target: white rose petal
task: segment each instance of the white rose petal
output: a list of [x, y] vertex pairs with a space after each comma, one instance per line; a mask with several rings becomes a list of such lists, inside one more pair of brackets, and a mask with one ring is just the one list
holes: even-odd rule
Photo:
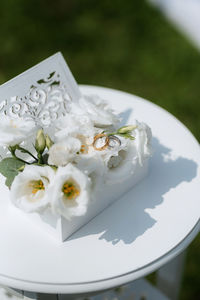
[[130, 175], [134, 173], [136, 169], [138, 162], [137, 150], [136, 149], [133, 141], [128, 140], [128, 143], [126, 149], [122, 150], [119, 151], [115, 156], [111, 156], [107, 164], [108, 168], [107, 172], [105, 176], [105, 179], [108, 184], [113, 184], [120, 183], [126, 180], [130, 177]]
[[65, 167], [59, 167], [56, 173], [55, 183], [52, 189], [51, 196], [52, 211], [56, 214], [62, 215], [69, 220], [74, 216], [80, 216], [86, 213], [89, 202], [90, 196], [89, 197], [90, 191], [90, 179], [82, 172], [71, 164], [69, 164]]
[[26, 139], [33, 134], [36, 130], [35, 122], [31, 120], [26, 120], [21, 118], [17, 118], [13, 119], [8, 116], [2, 115], [0, 115], [0, 145], [3, 146], [13, 146], [20, 143]]
[[103, 182], [104, 177], [103, 176], [105, 172], [105, 164], [102, 158], [98, 152], [99, 151], [91, 151], [87, 152], [89, 153], [77, 155], [77, 156], [75, 160], [76, 166], [88, 176], [92, 179], [92, 184], [91, 186], [93, 191], [93, 193], [96, 189], [97, 191]]
[[92, 186], [93, 190], [97, 188], [103, 181], [103, 177], [105, 166], [104, 162], [100, 153], [100, 151], [95, 151], [92, 145], [93, 141], [93, 137], [91, 138], [87, 138], [83, 136], [82, 136], [77, 135], [77, 139], [78, 137], [81, 143], [81, 147], [80, 150], [74, 159], [74, 163], [75, 163], [77, 168], [78, 168], [91, 178], [92, 178]]
[[150, 128], [144, 123], [139, 123], [141, 122], [136, 121], [137, 128], [136, 128], [133, 133], [136, 139], [132, 140], [119, 137], [122, 143], [119, 147], [113, 148], [109, 153], [109, 149], [105, 150], [104, 156], [105, 162], [108, 167], [107, 173], [105, 174], [105, 178], [106, 182], [110, 184], [122, 182], [129, 178], [131, 174], [137, 172], [138, 167], [143, 165], [146, 159], [151, 156], [151, 138], [152, 136]]
[[150, 127], [146, 124], [145, 123], [141, 123], [137, 121], [136, 123], [137, 127], [135, 130], [135, 139], [134, 143], [135, 143], [138, 155], [140, 165], [143, 165], [145, 159], [152, 155], [151, 141], [152, 135]]
[[49, 188], [54, 181], [55, 172], [52, 168], [48, 166], [44, 166], [26, 165], [24, 171], [16, 176], [12, 184], [10, 194], [11, 200], [14, 205], [19, 208], [26, 212], [30, 212], [41, 211], [46, 208], [49, 203], [49, 196], [48, 192]]
[[96, 96], [87, 96], [80, 98], [79, 103], [79, 104], [82, 109], [90, 118], [93, 122], [95, 126], [100, 127], [105, 127], [114, 126], [114, 127], [118, 124], [119, 120], [118, 116], [117, 116], [109, 106], [107, 102]]
[[107, 166], [110, 168], [111, 166], [114, 167], [114, 165], [118, 166], [121, 160], [122, 160], [121, 157], [117, 158], [115, 157], [118, 157], [121, 150], [126, 151], [128, 150], [128, 147], [130, 140], [124, 138], [120, 136], [116, 136], [117, 138], [118, 140], [119, 138], [120, 143], [115, 141], [111, 139], [110, 144], [109, 142], [110, 147], [107, 147], [103, 152], [102, 150], [102, 155], [106, 165]]
[[58, 166], [64, 166], [75, 158], [76, 154], [80, 149], [81, 148], [81, 144], [80, 140], [73, 137], [66, 137], [64, 142], [60, 142], [53, 144], [53, 145], [49, 150], [48, 164]]
[[67, 114], [67, 115], [57, 120], [54, 125], [55, 125], [56, 129], [55, 136], [58, 142], [59, 141], [64, 141], [67, 136], [71, 136], [75, 137], [78, 135], [82, 135], [88, 137], [93, 136], [95, 131], [94, 127], [92, 122], [88, 116], [84, 115]]
[[115, 156], [111, 156], [111, 157], [108, 162], [108, 168], [110, 169], [115, 168], [120, 165], [121, 161], [122, 161], [122, 157], [119, 155]]
[[81, 154], [77, 155], [74, 161], [75, 161], [76, 165], [80, 170], [81, 170], [85, 172], [83, 173], [90, 174], [95, 171], [98, 171], [99, 174], [103, 174], [102, 173], [101, 171], [104, 166], [103, 161], [99, 153], [95, 153], [95, 151], [90, 151], [86, 154]]

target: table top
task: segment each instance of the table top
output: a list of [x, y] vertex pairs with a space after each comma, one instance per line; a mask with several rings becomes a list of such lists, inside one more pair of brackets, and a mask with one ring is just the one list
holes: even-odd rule
[[120, 113], [124, 123], [131, 124], [131, 120], [135, 118], [146, 123], [152, 128], [154, 153], [150, 161], [149, 175], [130, 191], [74, 234], [64, 244], [58, 244], [50, 237], [33, 225], [25, 214], [8, 203], [9, 194], [0, 176], [1, 207], [0, 212], [0, 283], [12, 287], [25, 290], [47, 293], [64, 293], [68, 294], [98, 291], [120, 285], [136, 279], [154, 271], [185, 249], [197, 234], [200, 227], [199, 217], [200, 213], [200, 148], [198, 143], [185, 126], [165, 110], [150, 102], [130, 94], [110, 89], [91, 86], [80, 86], [83, 94], [96, 94], [108, 101], [116, 111]]

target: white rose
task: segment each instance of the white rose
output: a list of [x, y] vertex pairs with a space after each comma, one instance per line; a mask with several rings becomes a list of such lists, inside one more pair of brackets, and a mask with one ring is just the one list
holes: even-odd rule
[[150, 128], [144, 123], [140, 123], [136, 121], [137, 128], [133, 131], [132, 135], [136, 138], [133, 140], [123, 138], [119, 136], [121, 141], [121, 145], [110, 150], [110, 153], [109, 148], [105, 150], [104, 156], [105, 162], [108, 168], [105, 177], [105, 181], [110, 184], [115, 183], [119, 183], [124, 181], [129, 178], [129, 176], [137, 171], [138, 167], [143, 165], [145, 160], [151, 156], [151, 137], [152, 137]]
[[120, 150], [117, 155], [113, 156], [111, 156], [107, 164], [107, 171], [105, 175], [105, 179], [106, 183], [110, 184], [117, 183], [121, 183], [129, 178], [131, 174], [133, 174], [136, 170], [136, 168], [138, 164], [138, 157], [136, 149], [133, 141], [128, 140], [127, 148], [123, 150]]
[[89, 151], [89, 152], [85, 154], [81, 154], [77, 155], [74, 161], [76, 164], [76, 166], [86, 174], [90, 174], [95, 171], [98, 171], [99, 174], [103, 174], [103, 172], [101, 171], [104, 166], [103, 161], [100, 155], [94, 151]]
[[73, 137], [67, 137], [64, 142], [60, 142], [53, 144], [49, 150], [48, 164], [58, 166], [65, 166], [68, 162], [72, 161], [79, 151], [81, 147], [81, 143], [80, 140]]
[[56, 120], [54, 125], [55, 125], [56, 130], [55, 131], [55, 136], [58, 142], [59, 141], [63, 141], [67, 136], [71, 136], [75, 137], [78, 135], [82, 135], [88, 137], [93, 136], [95, 130], [92, 122], [89, 118], [88, 116], [82, 115], [78, 115], [71, 113], [73, 114], [68, 114], [65, 116]]
[[92, 182], [92, 186], [91, 186], [94, 193], [94, 190], [99, 189], [100, 186], [103, 182], [103, 177], [105, 170], [105, 166], [104, 162], [102, 158], [97, 151], [89, 151], [88, 153], [84, 154], [77, 155], [74, 161], [76, 164], [77, 168], [78, 168], [91, 178]]
[[31, 120], [26, 120], [21, 118], [17, 118], [13, 119], [8, 116], [4, 115], [0, 115], [0, 145], [3, 146], [13, 146], [20, 143], [26, 139], [35, 132], [36, 129], [35, 122]]
[[126, 151], [128, 150], [128, 147], [130, 140], [116, 135], [117, 136], [111, 137], [113, 136], [109, 137], [109, 146], [102, 152], [103, 158], [105, 162], [106, 166], [107, 166], [110, 168], [114, 168], [118, 166], [122, 160], [122, 158], [119, 154], [119, 153], [121, 150]]
[[79, 99], [79, 104], [83, 112], [85, 112], [93, 122], [96, 127], [105, 127], [114, 126], [114, 127], [118, 124], [119, 120], [119, 118], [113, 111], [109, 106], [108, 103], [97, 96], [86, 96]]
[[136, 121], [136, 125], [137, 127], [134, 132], [135, 132], [135, 138], [134, 143], [136, 147], [139, 161], [140, 165], [143, 165], [145, 159], [151, 156], [152, 152], [151, 141], [152, 137], [152, 133], [150, 128], [147, 124]]
[[52, 183], [54, 183], [55, 172], [52, 168], [48, 166], [44, 166], [26, 165], [24, 171], [16, 176], [12, 184], [10, 194], [11, 200], [14, 205], [19, 208], [26, 212], [31, 212], [40, 211], [45, 208], [46, 208], [49, 203], [49, 197], [48, 190]]
[[66, 219], [70, 220], [74, 216], [80, 216], [85, 214], [89, 203], [90, 195], [90, 179], [82, 172], [71, 164], [69, 164], [65, 167], [59, 167], [56, 173], [55, 182], [51, 192], [51, 197], [52, 211], [57, 214], [64, 216]]
[[82, 171], [92, 179], [92, 189], [97, 188], [102, 181], [103, 177], [102, 177], [104, 172], [105, 166], [105, 165], [99, 152], [100, 151], [95, 151], [92, 145], [93, 141], [93, 137], [88, 138], [82, 135], [77, 135], [77, 137], [80, 141], [81, 142], [81, 146], [80, 150], [74, 158], [73, 162], [77, 165], [75, 166]]
[[[152, 151], [151, 148], [151, 141], [152, 135], [151, 130], [145, 123], [141, 123], [136, 120], [135, 123], [135, 127], [131, 134], [135, 139], [133, 140], [116, 135], [116, 137], [120, 139], [121, 143], [121, 144], [118, 143], [113, 140], [113, 147], [109, 148], [109, 146], [106, 150], [104, 154], [107, 165], [111, 157], [112, 159], [111, 164], [113, 163], [115, 166], [117, 162], [120, 163], [121, 159], [117, 159], [118, 153], [122, 150], [129, 151], [131, 152], [134, 159], [135, 161], [136, 155], [140, 165], [143, 165], [145, 159], [151, 156]], [[116, 157], [116, 159], [114, 158], [112, 157]]]

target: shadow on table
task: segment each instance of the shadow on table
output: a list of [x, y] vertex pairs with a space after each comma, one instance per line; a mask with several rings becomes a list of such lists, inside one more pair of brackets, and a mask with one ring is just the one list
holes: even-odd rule
[[132, 108], [129, 108], [119, 114], [119, 117], [121, 121], [120, 122], [120, 126], [123, 126], [127, 124], [130, 124], [129, 121], [131, 114], [133, 110]]
[[148, 176], [120, 199], [113, 204], [74, 234], [72, 235], [70, 239], [74, 239], [88, 235], [94, 234], [98, 234], [100, 235], [99, 239], [104, 239], [115, 244], [121, 241], [127, 244], [131, 243], [153, 226], [156, 222], [145, 210], [154, 208], [163, 202], [163, 197], [170, 189], [174, 188], [184, 181], [189, 182], [196, 176], [197, 168], [197, 164], [193, 161], [186, 158], [180, 157], [174, 160], [170, 156], [171, 150], [159, 143], [158, 139], [153, 138], [153, 145], [154, 153], [150, 163], [150, 168]]

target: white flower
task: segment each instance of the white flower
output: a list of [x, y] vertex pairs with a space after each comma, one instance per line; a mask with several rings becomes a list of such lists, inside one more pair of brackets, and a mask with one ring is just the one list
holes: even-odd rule
[[[121, 143], [122, 144], [116, 143], [110, 148], [112, 149], [107, 148], [104, 154], [107, 165], [111, 157], [112, 158], [111, 165], [113, 162], [115, 166], [117, 162], [120, 163], [121, 159], [115, 159], [112, 157], [116, 157], [121, 150], [130, 151], [135, 161], [136, 157], [138, 161], [141, 166], [142, 166], [146, 158], [150, 156], [152, 152], [151, 147], [151, 141], [152, 135], [151, 130], [145, 123], [141, 123], [136, 120], [135, 123], [133, 132], [131, 134], [134, 138], [134, 140], [130, 140], [127, 138], [122, 137], [116, 135], [116, 137], [120, 139]], [[115, 142], [115, 140], [112, 141]]]
[[99, 153], [90, 147], [88, 153], [81, 153], [77, 155], [74, 161], [76, 165], [76, 167], [80, 169], [82, 171], [88, 176], [92, 179], [92, 187], [93, 191], [99, 188], [103, 181], [103, 177], [105, 169], [105, 165], [100, 153]]
[[107, 164], [109, 169], [115, 168], [119, 166], [122, 160], [122, 157], [119, 152], [117, 156], [111, 156]]
[[102, 174], [101, 169], [104, 167], [102, 158], [101, 157], [96, 151], [92, 150], [90, 151], [89, 149], [89, 152], [84, 154], [85, 153], [77, 155], [74, 161], [76, 164], [76, 166], [86, 174], [90, 174], [95, 171], [98, 171], [99, 174]]
[[134, 143], [134, 141], [128, 140], [126, 149], [122, 150], [119, 151], [115, 156], [111, 156], [107, 164], [108, 168], [106, 173], [105, 176], [105, 181], [109, 184], [114, 184], [121, 183], [126, 180], [131, 176], [131, 174], [135, 173], [138, 166], [138, 157], [136, 149]]
[[51, 199], [52, 209], [54, 213], [64, 216], [66, 219], [70, 220], [74, 216], [80, 216], [85, 214], [89, 203], [90, 195], [90, 179], [82, 172], [71, 164], [69, 164], [65, 167], [59, 167], [56, 173], [55, 182], [51, 194]]
[[92, 95], [94, 96], [86, 96], [79, 99], [79, 104], [83, 112], [85, 112], [93, 122], [96, 127], [106, 127], [113, 126], [115, 127], [119, 121], [119, 120], [118, 116], [114, 114], [113, 110], [109, 107], [108, 103], [97, 96]]
[[31, 120], [26, 120], [21, 118], [17, 118], [13, 119], [8, 116], [4, 115], [0, 115], [0, 145], [3, 146], [13, 146], [20, 143], [26, 139], [35, 132], [36, 129], [35, 122]]
[[102, 181], [103, 177], [102, 177], [104, 172], [105, 166], [99, 151], [95, 151], [92, 145], [93, 141], [93, 137], [88, 138], [82, 135], [77, 135], [77, 139], [79, 139], [81, 143], [81, 147], [80, 150], [74, 158], [73, 162], [76, 164], [76, 167], [92, 178], [92, 186], [93, 190], [97, 188]]
[[134, 143], [136, 147], [139, 161], [140, 165], [143, 165], [145, 159], [152, 155], [152, 150], [151, 145], [152, 133], [150, 128], [147, 124], [136, 121], [136, 126], [137, 126], [134, 132], [135, 132], [135, 138]]
[[118, 166], [122, 160], [122, 157], [119, 155], [120, 151], [128, 151], [128, 146], [130, 142], [130, 140], [128, 139], [126, 139], [120, 136], [114, 136], [114, 139], [111, 135], [111, 137], [109, 137], [109, 145], [102, 153], [102, 155], [106, 165], [110, 169]]
[[12, 184], [10, 194], [12, 203], [17, 207], [21, 209], [26, 212], [31, 212], [40, 211], [45, 208], [46, 208], [49, 203], [49, 196], [48, 192], [49, 188], [54, 181], [55, 172], [52, 168], [48, 166], [44, 166], [26, 165], [24, 171], [16, 176]]
[[66, 137], [64, 142], [60, 142], [53, 144], [49, 150], [48, 164], [58, 166], [65, 166], [68, 162], [73, 161], [73, 160], [77, 154], [81, 147], [81, 143], [80, 140], [73, 137]]
[[105, 162], [108, 168], [105, 177], [105, 181], [110, 184], [122, 182], [129, 178], [131, 174], [137, 173], [137, 170], [143, 166], [144, 162], [147, 158], [151, 156], [151, 137], [152, 137], [150, 128], [144, 123], [139, 123], [141, 122], [136, 121], [137, 128], [133, 132], [135, 140], [126, 139], [120, 136], [119, 137], [121, 141], [121, 145], [110, 150], [109, 153], [109, 148], [105, 150], [104, 156]]
[[57, 140], [57, 141], [61, 141], [65, 140], [66, 137], [70, 136], [77, 137], [77, 135], [82, 135], [88, 137], [90, 137], [94, 135], [95, 130], [92, 122], [89, 118], [88, 116], [82, 115], [71, 114], [67, 114], [67, 115], [57, 120], [56, 120], [54, 125], [56, 128], [55, 136]]

